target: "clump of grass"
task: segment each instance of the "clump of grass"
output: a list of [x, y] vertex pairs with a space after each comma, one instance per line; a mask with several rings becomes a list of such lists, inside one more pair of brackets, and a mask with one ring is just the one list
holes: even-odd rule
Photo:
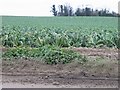
[[74, 60], [76, 60], [82, 63], [87, 61], [87, 59], [78, 53], [71, 50], [58, 47], [49, 45], [47, 45], [37, 48], [29, 48], [23, 47], [13, 48], [3, 53], [3, 57], [10, 58], [18, 58], [22, 57], [31, 58], [37, 58], [37, 57], [39, 58], [44, 62], [48, 64], [64, 64], [72, 62]]

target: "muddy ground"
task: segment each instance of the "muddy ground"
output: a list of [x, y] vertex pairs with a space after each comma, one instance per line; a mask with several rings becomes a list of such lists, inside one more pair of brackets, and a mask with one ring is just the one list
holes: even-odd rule
[[54, 65], [48, 65], [39, 61], [40, 60], [23, 59], [25, 58], [10, 60], [2, 60], [2, 87], [5, 88], [22, 88], [20, 87], [27, 88], [70, 88], [97, 88], [114, 88], [118, 87], [118, 51], [114, 49], [102, 49], [82, 48], [74, 48], [72, 49], [76, 51], [86, 56], [87, 56], [89, 61], [84, 64], [81, 64], [77, 62], [73, 62], [68, 64], [62, 65], [64, 64]]

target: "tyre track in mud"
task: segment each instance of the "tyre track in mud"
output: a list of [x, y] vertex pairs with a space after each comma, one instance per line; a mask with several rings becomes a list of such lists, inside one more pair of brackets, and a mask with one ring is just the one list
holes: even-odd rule
[[4, 85], [10, 86], [8, 85], [12, 83], [14, 84], [12, 85], [17, 84], [19, 84], [17, 85], [23, 87], [20, 85], [26, 85], [27, 88], [27, 85], [32, 84], [33, 84], [35, 88], [37, 86], [41, 87], [43, 86], [40, 86], [44, 84], [47, 88], [48, 86], [46, 85], [50, 85], [52, 87], [63, 87], [61, 86], [68, 87], [66, 86], [80, 88], [83, 87], [81, 88], [85, 87], [84, 88], [86, 87], [89, 88], [96, 87], [101, 88], [99, 87], [104, 88], [105, 86], [105, 88], [109, 87], [107, 88], [117, 88], [118, 86], [118, 79], [116, 78], [97, 78], [83, 77], [79, 78], [81, 77], [77, 78], [79, 77], [65, 77], [53, 76], [55, 75], [51, 76], [48, 77], [44, 76], [45, 77], [37, 75], [31, 76], [33, 75], [29, 76], [28, 75], [26, 76], [21, 75], [23, 76], [5, 75], [3, 77], [3, 82], [2, 80], [3, 86], [4, 87], [5, 87]]
[[56, 78], [60, 79], [58, 78], [65, 79], [70, 79], [83, 80], [104, 80], [113, 81], [117, 81], [120, 79], [113, 77], [108, 78], [102, 77], [84, 77], [86, 76], [77, 77], [73, 76], [75, 77], [67, 76], [69, 77], [62, 76], [58, 76], [56, 73], [55, 75], [53, 74], [54, 75], [50, 74], [50, 75], [46, 73], [41, 73], [37, 74], [25, 73], [27, 74], [23, 73], [25, 74], [21, 73], [17, 74], [19, 73], [16, 74], [8, 73], [4, 73], [0, 75], [6, 76], [10, 77], [8, 76], [37, 76], [35, 77], [39, 76], [37, 77], [42, 76], [43, 77], [44, 75], [46, 79], [47, 77], [50, 78], [54, 78], [58, 79]]

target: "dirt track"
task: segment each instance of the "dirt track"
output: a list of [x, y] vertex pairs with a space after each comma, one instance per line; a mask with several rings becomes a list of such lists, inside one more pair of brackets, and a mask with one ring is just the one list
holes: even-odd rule
[[38, 75], [34, 76], [13, 76], [9, 75], [11, 76], [3, 76], [3, 87], [7, 88], [11, 87], [16, 88], [18, 88], [18, 85], [20, 89], [21, 87], [25, 88], [23, 87], [34, 88], [57, 88], [55, 87], [61, 88], [59, 87], [66, 88], [117, 88], [118, 86], [117, 79], [110, 79], [102, 80], [104, 79], [98, 80], [97, 80], [94, 78], [93, 80], [89, 78], [83, 78], [82, 76], [81, 80], [79, 77], [79, 79], [67, 78], [63, 78], [56, 76], [58, 77], [53, 76], [49, 76], [49, 78], [45, 77], [41, 77], [40, 75], [36, 76]]
[[[85, 55], [89, 56], [92, 60], [92, 61], [87, 63], [84, 65], [79, 64], [75, 62], [65, 65], [47, 65], [38, 61], [19, 59], [20, 60], [15, 60], [9, 61], [3, 60], [2, 67], [2, 79], [3, 87], [22, 88], [20, 87], [39, 88], [62, 88], [60, 87], [67, 88], [90, 88], [113, 88], [118, 87], [118, 73], [117, 50], [99, 49], [78, 48], [74, 48], [74, 50], [78, 51], [84, 55]], [[99, 61], [96, 65], [95, 59], [96, 61], [95, 57], [99, 57], [97, 56], [104, 58], [102, 57], [106, 58], [101, 61], [103, 62]]]

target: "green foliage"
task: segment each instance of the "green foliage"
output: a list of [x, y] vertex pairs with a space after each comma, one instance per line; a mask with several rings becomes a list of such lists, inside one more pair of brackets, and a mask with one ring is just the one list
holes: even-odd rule
[[2, 40], [2, 45], [6, 47], [21, 47], [19, 46], [25, 47], [23, 46], [35, 48], [46, 45], [53, 45], [61, 47], [68, 47], [72, 46], [77, 47], [100, 47], [104, 46], [107, 47], [111, 47], [118, 48], [119, 46], [119, 42], [118, 31], [115, 32], [111, 30], [112, 31], [103, 30], [99, 30], [99, 29], [95, 31], [95, 30], [92, 32], [89, 31], [89, 29], [86, 29], [86, 33], [82, 33], [84, 32], [81, 30], [71, 31], [73, 30], [60, 30], [56, 28], [57, 29], [47, 28], [41, 29], [39, 32], [39, 30], [32, 27], [26, 28], [26, 32], [25, 33], [24, 28], [19, 27], [19, 28], [14, 29], [10, 27], [3, 26], [3, 30], [0, 36], [0, 37]]
[[76, 60], [82, 63], [82, 62], [86, 62], [87, 60], [87, 59], [78, 53], [71, 50], [57, 47], [49, 45], [45, 45], [45, 46], [37, 48], [33, 48], [23, 47], [13, 48], [7, 51], [3, 54], [3, 57], [12, 58], [37, 58], [37, 57], [43, 61], [44, 62], [48, 64], [61, 64], [59, 63], [64, 64], [69, 63], [74, 60]]
[[4, 17], [2, 18], [3, 24], [2, 29], [0, 33], [0, 38], [2, 42], [2, 46], [9, 48], [11, 48], [9, 51], [4, 53], [3, 56], [8, 58], [12, 58], [16, 57], [18, 58], [23, 57], [27, 58], [28, 57], [37, 58], [37, 57], [49, 64], [65, 63], [69, 63], [73, 60], [80, 60], [80, 62], [84, 61], [85, 63], [86, 59], [77, 53], [74, 52], [70, 50], [62, 49], [73, 46], [71, 47], [93, 47], [95, 48], [100, 47], [119, 48], [120, 46], [120, 42], [119, 44], [120, 39], [117, 28], [117, 18], [107, 17]]

